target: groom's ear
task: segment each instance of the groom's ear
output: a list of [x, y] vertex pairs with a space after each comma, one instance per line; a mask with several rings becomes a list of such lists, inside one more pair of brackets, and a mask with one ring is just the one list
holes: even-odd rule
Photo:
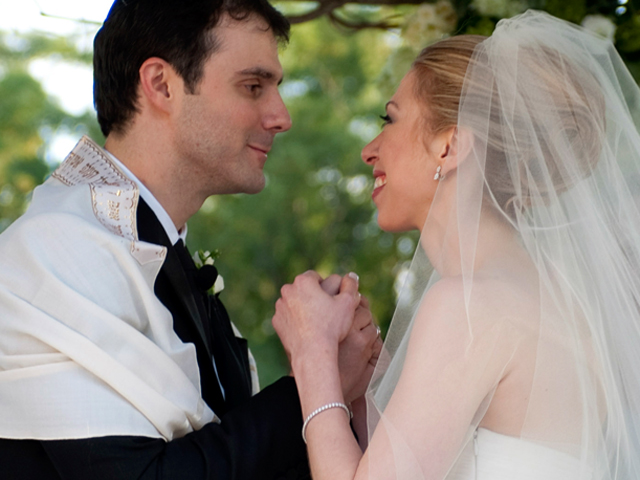
[[443, 147], [440, 153], [440, 157], [442, 168], [442, 174], [445, 176], [456, 169], [461, 165], [468, 156], [472, 149], [473, 145], [473, 136], [470, 131], [453, 127], [441, 133], [444, 136]]
[[177, 94], [184, 92], [184, 83], [179, 75], [167, 61], [158, 57], [150, 57], [141, 66], [139, 70], [139, 79], [140, 83], [139, 92], [139, 101], [144, 105], [148, 105], [157, 113], [166, 114], [176, 109]]

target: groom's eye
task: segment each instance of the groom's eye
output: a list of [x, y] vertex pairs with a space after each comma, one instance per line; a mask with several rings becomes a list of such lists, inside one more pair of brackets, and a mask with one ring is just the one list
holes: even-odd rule
[[261, 90], [262, 86], [260, 83], [250, 83], [243, 85], [250, 94], [254, 95], [258, 94]]

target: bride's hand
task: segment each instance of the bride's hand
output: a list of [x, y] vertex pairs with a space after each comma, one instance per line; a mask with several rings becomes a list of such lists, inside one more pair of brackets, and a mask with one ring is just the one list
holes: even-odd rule
[[346, 338], [352, 326], [355, 311], [360, 301], [357, 278], [355, 274], [348, 275], [341, 279], [339, 293], [331, 295], [324, 291], [321, 285], [323, 279], [315, 272], [309, 271], [298, 276], [292, 284], [283, 286], [281, 290], [282, 297], [276, 302], [276, 313], [271, 321], [285, 348], [291, 354], [292, 360], [308, 351], [321, 350], [327, 353], [337, 352], [339, 343]]
[[[352, 326], [346, 338], [340, 343], [338, 360], [342, 389], [346, 401], [349, 402], [363, 395], [368, 385], [382, 347], [382, 341], [379, 334], [379, 329], [375, 323], [367, 300], [363, 295], [355, 312]], [[325, 292], [331, 295], [335, 295], [339, 293], [342, 277], [334, 273], [322, 281], [321, 286]]]

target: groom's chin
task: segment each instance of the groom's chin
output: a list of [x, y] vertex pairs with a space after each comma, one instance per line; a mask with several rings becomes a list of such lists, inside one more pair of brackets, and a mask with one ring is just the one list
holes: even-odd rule
[[260, 179], [250, 184], [246, 185], [242, 193], [249, 194], [256, 194], [261, 192], [266, 187], [267, 181], [264, 175]]
[[245, 176], [240, 180], [236, 180], [232, 182], [228, 182], [225, 188], [220, 189], [213, 194], [253, 194], [260, 193], [265, 187], [268, 182], [268, 180], [262, 172], [258, 173], [252, 173], [251, 176]]

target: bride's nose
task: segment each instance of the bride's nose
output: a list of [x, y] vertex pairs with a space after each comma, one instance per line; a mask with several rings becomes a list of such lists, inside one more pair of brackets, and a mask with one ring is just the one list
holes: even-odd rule
[[361, 157], [364, 163], [368, 165], [374, 165], [378, 158], [378, 137], [377, 137], [364, 147], [361, 153]]

